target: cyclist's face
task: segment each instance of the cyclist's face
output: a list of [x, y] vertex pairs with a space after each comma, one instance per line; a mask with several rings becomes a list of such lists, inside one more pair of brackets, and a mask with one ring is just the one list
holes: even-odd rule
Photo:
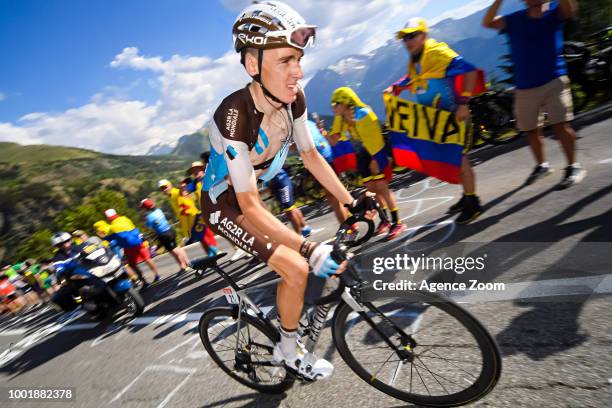
[[263, 53], [262, 74], [262, 79], [266, 88], [276, 97], [285, 103], [289, 104], [295, 101], [299, 90], [298, 85], [298, 81], [304, 77], [300, 62], [303, 55], [303, 51], [288, 47], [287, 48], [269, 49]]

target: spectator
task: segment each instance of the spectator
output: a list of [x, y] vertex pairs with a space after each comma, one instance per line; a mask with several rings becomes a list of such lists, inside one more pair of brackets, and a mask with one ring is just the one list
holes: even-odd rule
[[559, 140], [567, 161], [567, 166], [559, 187], [566, 188], [580, 182], [586, 176], [586, 171], [576, 159], [576, 134], [569, 123], [573, 118], [573, 104], [566, 63], [562, 55], [564, 45], [563, 32], [565, 21], [575, 16], [577, 11], [577, 2], [573, 0], [561, 0], [554, 2], [539, 0], [525, 0], [526, 8], [504, 16], [497, 15], [503, 0], [495, 0], [482, 20], [483, 26], [501, 31], [508, 36], [516, 88], [515, 97], [515, 112], [518, 126], [521, 131], [527, 132], [530, 146], [536, 162], [536, 165], [524, 184], [531, 184], [537, 180], [552, 173], [552, 169], [545, 159], [543, 144], [541, 113], [545, 111], [548, 115], [548, 120]]

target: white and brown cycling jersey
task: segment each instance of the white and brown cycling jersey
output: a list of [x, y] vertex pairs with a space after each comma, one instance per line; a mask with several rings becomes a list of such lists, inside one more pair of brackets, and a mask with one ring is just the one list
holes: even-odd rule
[[211, 122], [209, 135], [211, 144], [210, 157], [206, 170], [202, 190], [202, 206], [208, 225], [216, 232], [224, 236], [240, 247], [266, 262], [277, 246], [269, 238], [259, 232], [245, 219], [238, 205], [235, 192], [257, 191], [257, 179], [265, 181], [270, 180], [282, 167], [291, 144], [295, 143], [299, 152], [309, 151], [315, 147], [306, 122], [307, 116], [304, 93], [300, 91], [295, 102], [281, 109], [280, 113], [287, 116], [286, 120], [279, 121], [280, 114], [276, 118], [268, 117], [257, 108], [248, 86], [233, 93], [224, 99], [215, 112]]

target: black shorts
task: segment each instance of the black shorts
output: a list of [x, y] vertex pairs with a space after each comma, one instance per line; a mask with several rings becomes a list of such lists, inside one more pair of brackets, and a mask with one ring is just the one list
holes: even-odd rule
[[171, 229], [167, 231], [158, 235], [157, 237], [159, 242], [167, 251], [171, 251], [175, 249], [177, 246], [175, 233], [173, 229]]
[[266, 263], [279, 245], [260, 231], [250, 222], [245, 218], [241, 211], [234, 191], [232, 187], [228, 187], [228, 190], [219, 195], [216, 205], [212, 203], [208, 192], [202, 192], [202, 204], [204, 219], [213, 232], [226, 238], [235, 245]]

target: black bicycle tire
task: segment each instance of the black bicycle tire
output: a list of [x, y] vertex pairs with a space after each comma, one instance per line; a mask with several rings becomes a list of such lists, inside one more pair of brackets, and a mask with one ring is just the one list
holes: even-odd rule
[[428, 396], [412, 394], [392, 387], [372, 377], [359, 363], [353, 356], [347, 345], [343, 331], [346, 318], [353, 310], [350, 306], [343, 302], [337, 309], [334, 315], [333, 327], [332, 331], [334, 343], [339, 353], [348, 366], [361, 378], [369, 384], [386, 394], [406, 402], [433, 407], [452, 407], [467, 404], [482, 398], [494, 388], [501, 374], [502, 361], [499, 349], [493, 338], [479, 321], [465, 309], [453, 302], [433, 294], [415, 291], [410, 293], [456, 318], [474, 337], [477, 341], [483, 354], [483, 368], [479, 377], [473, 386], [460, 392], [447, 396]]
[[[242, 384], [263, 393], [274, 394], [279, 394], [284, 392], [293, 386], [295, 379], [287, 372], [285, 379], [277, 385], [263, 385], [255, 384], [233, 373], [223, 362], [213, 348], [208, 338], [208, 324], [215, 318], [219, 316], [235, 317], [237, 313], [230, 307], [220, 307], [207, 310], [200, 319], [198, 328], [201, 340], [208, 354], [221, 369], [232, 378]], [[278, 333], [274, 333], [258, 320], [258, 319], [243, 313], [241, 317], [242, 321], [255, 327], [273, 342], [278, 342]]]
[[[360, 245], [366, 242], [374, 235], [375, 229], [375, 225], [373, 221], [361, 218], [356, 215], [352, 215], [343, 222], [340, 226], [338, 230], [344, 229], [345, 230], [350, 228], [354, 224], [358, 222], [363, 221], [368, 224], [368, 232], [364, 236], [359, 239], [355, 241], [351, 241], [347, 247], [355, 247]], [[341, 241], [341, 235], [337, 233], [336, 236], [336, 244], [347, 244]]]

